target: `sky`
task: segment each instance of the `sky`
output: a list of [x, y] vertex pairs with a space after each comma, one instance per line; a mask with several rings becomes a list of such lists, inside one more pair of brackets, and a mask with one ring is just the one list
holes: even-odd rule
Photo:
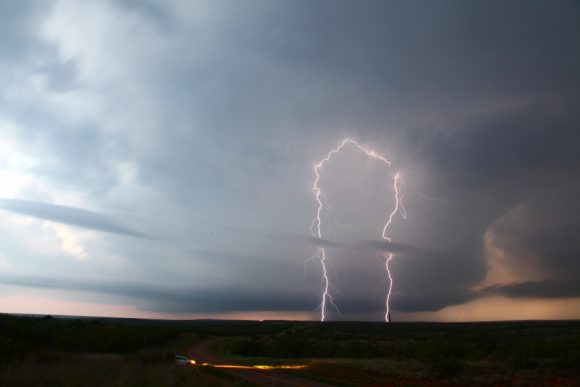
[[[382, 256], [393, 253], [392, 320], [460, 321], [580, 318], [580, 3], [576, 1], [495, 0], [491, 1], [202, 0], [0, 1], [0, 312], [180, 319], [219, 318], [319, 320], [323, 272], [316, 251], [325, 247], [336, 308], [328, 308], [328, 320], [383, 320], [388, 282]], [[309, 228], [317, 210], [313, 187], [315, 165], [347, 137], [389, 159], [390, 167], [348, 145], [320, 170], [320, 184], [328, 204], [322, 214], [323, 239], [311, 238]], [[391, 245], [381, 239], [383, 225], [394, 204], [393, 177], [398, 174], [407, 220], [397, 213], [389, 230]]]

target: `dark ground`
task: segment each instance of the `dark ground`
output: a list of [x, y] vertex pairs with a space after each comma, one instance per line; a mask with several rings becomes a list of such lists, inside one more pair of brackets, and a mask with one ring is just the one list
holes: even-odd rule
[[127, 319], [27, 317], [0, 315], [0, 386], [58, 386], [137, 385], [141, 386], [178, 385], [252, 385], [224, 370], [208, 367], [176, 367], [173, 363], [174, 354], [185, 354], [197, 344], [211, 339], [215, 344], [215, 357], [235, 364], [307, 364], [308, 368], [283, 371], [297, 376], [331, 384], [352, 385], [580, 385], [580, 321], [552, 321], [438, 324], [434, 323], [293, 322], [277, 321], [255, 322], [247, 321], [160, 321]]

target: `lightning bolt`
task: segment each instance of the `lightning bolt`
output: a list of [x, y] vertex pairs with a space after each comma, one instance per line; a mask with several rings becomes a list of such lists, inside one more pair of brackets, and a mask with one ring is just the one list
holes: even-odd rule
[[[325, 164], [329, 163], [333, 157], [343, 149], [346, 145], [351, 145], [363, 152], [369, 157], [380, 161], [385, 164], [390, 168], [392, 163], [383, 156], [370, 149], [363, 146], [351, 138], [345, 138], [338, 146], [330, 150], [327, 155], [314, 166], [315, 178], [312, 187], [317, 204], [316, 215], [310, 226], [310, 232], [312, 236], [322, 239], [323, 236], [321, 227], [322, 225], [321, 215], [325, 206], [329, 207], [326, 197], [319, 185], [321, 175], [319, 175]], [[331, 291], [332, 287], [327, 268], [327, 253], [322, 246], [312, 258], [319, 258], [321, 263], [323, 288], [320, 307], [321, 311], [321, 321], [326, 321], [327, 303], [329, 303], [338, 310], [334, 301]], [[390, 242], [389, 229], [398, 213], [405, 219], [407, 218], [405, 208], [402, 202], [402, 197], [400, 183], [401, 178], [398, 172], [393, 179], [393, 187], [395, 194], [394, 200], [395, 204], [387, 219], [382, 232], [382, 239]], [[385, 257], [384, 255], [386, 272], [389, 281], [386, 298], [386, 304], [385, 321], [390, 323], [390, 302], [393, 286], [393, 279], [390, 266], [391, 262], [394, 257], [394, 253], [390, 253]]]

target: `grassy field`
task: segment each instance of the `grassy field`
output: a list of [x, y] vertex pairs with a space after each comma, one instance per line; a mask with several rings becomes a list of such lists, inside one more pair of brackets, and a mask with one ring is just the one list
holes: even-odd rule
[[321, 323], [300, 324], [280, 333], [224, 340], [221, 352], [235, 359], [249, 359], [253, 363], [309, 362], [310, 367], [294, 372], [322, 380], [358, 385], [372, 385], [380, 381], [386, 384], [402, 383], [435, 384], [484, 385], [505, 383], [527, 385], [533, 384], [580, 385], [580, 321], [544, 321], [530, 322], [465, 323], [459, 324], [411, 323]]
[[[112, 319], [61, 319], [49, 317], [20, 317], [0, 315], [0, 386], [217, 386], [247, 386], [247, 384], [218, 369], [174, 366], [174, 355], [186, 353], [190, 347], [200, 340], [219, 331], [219, 323], [203, 322], [192, 322], [188, 323], [140, 320]], [[241, 323], [240, 333], [246, 333]], [[236, 328], [227, 330], [236, 332]], [[222, 334], [227, 329], [221, 328]]]
[[441, 324], [425, 323], [335, 323], [293, 322], [193, 321], [183, 322], [116, 319], [65, 319], [46, 317], [20, 317], [0, 315], [0, 386], [158, 386], [205, 385], [209, 386], [248, 385], [221, 370], [210, 368], [178, 367], [173, 364], [174, 354], [184, 354], [196, 343], [209, 338], [221, 338], [216, 353], [237, 362], [249, 364], [309, 364], [307, 368], [289, 371], [304, 377], [344, 385], [480, 385], [499, 384], [522, 385], [580, 385], [580, 321]]

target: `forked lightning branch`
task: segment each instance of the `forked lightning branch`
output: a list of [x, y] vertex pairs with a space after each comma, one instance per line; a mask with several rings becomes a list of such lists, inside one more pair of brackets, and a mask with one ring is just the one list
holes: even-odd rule
[[[328, 206], [325, 195], [319, 185], [322, 170], [325, 165], [330, 162], [334, 156], [340, 152], [345, 146], [350, 145], [365, 153], [369, 157], [385, 164], [390, 171], [392, 165], [388, 159], [372, 150], [367, 148], [350, 138], [346, 138], [336, 147], [330, 150], [326, 156], [314, 166], [315, 178], [312, 186], [317, 204], [316, 215], [311, 224], [310, 229], [312, 236], [323, 239], [321, 216]], [[406, 214], [405, 209], [402, 203], [402, 198], [400, 186], [400, 176], [398, 172], [388, 177], [392, 180], [394, 197], [393, 198], [393, 206], [391, 210], [387, 211], [387, 217], [382, 232], [381, 237], [390, 243], [391, 239], [389, 232], [391, 226], [396, 216], [399, 215], [406, 220]], [[320, 306], [321, 314], [320, 320], [325, 321], [327, 313], [328, 302], [336, 308], [332, 292], [333, 288], [329, 274], [327, 265], [328, 256], [324, 247], [320, 247], [315, 256], [319, 258], [322, 270], [322, 277], [323, 287]], [[390, 265], [395, 254], [391, 252], [382, 256], [385, 260], [385, 268], [388, 281], [385, 304], [385, 321], [390, 323], [390, 301], [393, 288], [393, 278]]]

